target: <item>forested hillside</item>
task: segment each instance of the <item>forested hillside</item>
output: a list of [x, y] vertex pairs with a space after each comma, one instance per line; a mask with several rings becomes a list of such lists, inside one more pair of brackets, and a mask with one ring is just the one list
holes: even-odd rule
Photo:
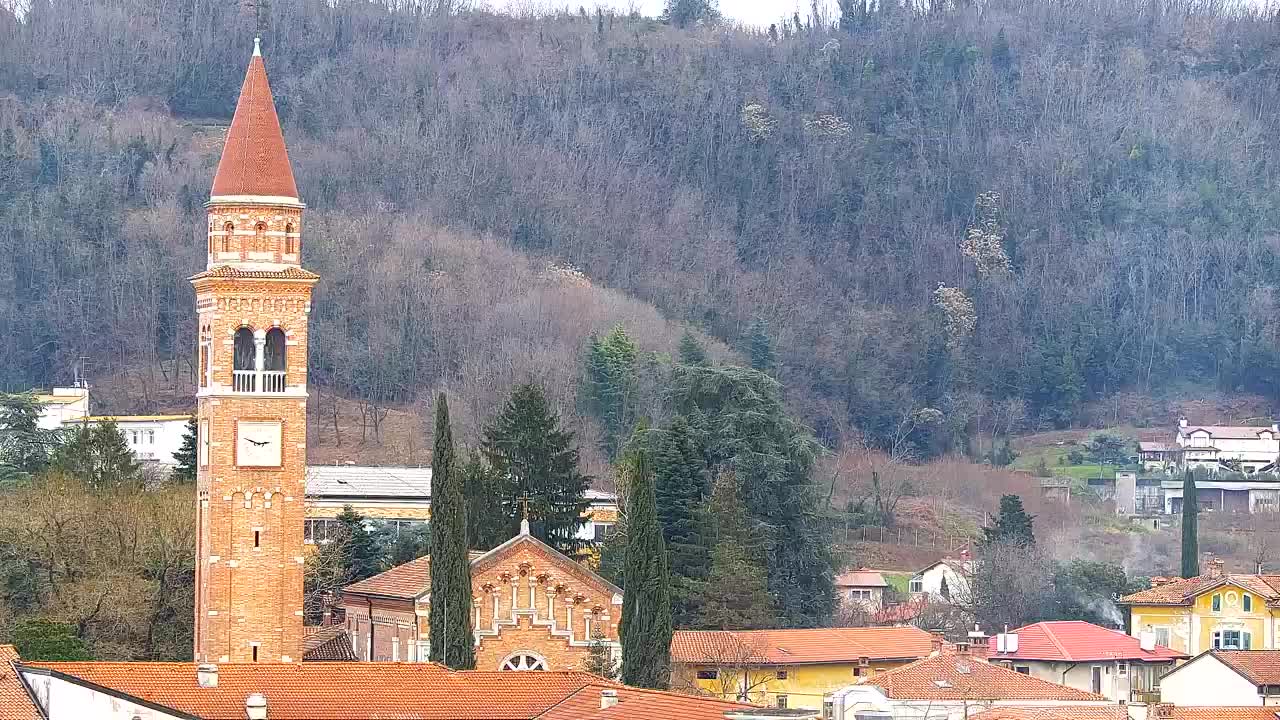
[[[138, 381], [128, 400], [144, 410], [184, 396], [194, 333], [188, 276], [203, 262], [203, 204], [254, 34], [260, 33], [308, 217], [304, 263], [324, 277], [317, 296], [311, 366], [321, 388], [386, 404], [408, 403], [440, 386], [473, 387], [482, 417], [523, 377], [548, 375], [558, 403], [571, 404], [587, 335], [623, 321], [642, 347], [670, 353], [685, 323], [748, 353], [752, 336], [771, 341], [790, 405], [829, 442], [863, 430], [876, 444], [909, 447], [920, 457], [963, 445], [976, 433], [1073, 424], [1088, 400], [1124, 390], [1155, 392], [1176, 382], [1278, 395], [1277, 221], [1280, 37], [1273, 19], [1210, 1], [1048, 0], [930, 3], [925, 11], [882, 1], [875, 12], [781, 22], [769, 33], [706, 24], [682, 30], [652, 19], [588, 12], [523, 19], [391, 1], [35, 0], [21, 19], [0, 8], [0, 389], [65, 382], [76, 357], [89, 356], [95, 375]], [[586, 288], [576, 295], [544, 291], [550, 282]]]

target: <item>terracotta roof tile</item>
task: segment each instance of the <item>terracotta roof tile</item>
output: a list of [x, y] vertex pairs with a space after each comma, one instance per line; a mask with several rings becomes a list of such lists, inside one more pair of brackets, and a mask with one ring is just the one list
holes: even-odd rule
[[1280, 576], [1269, 575], [1232, 574], [1217, 576], [1205, 574], [1193, 578], [1179, 579], [1120, 598], [1119, 603], [1129, 605], [1189, 605], [1195, 597], [1217, 586], [1229, 583], [1256, 593], [1269, 602], [1280, 601]]
[[344, 626], [338, 625], [304, 627], [303, 648], [303, 661], [354, 661], [358, 660], [352, 647], [351, 638]]
[[830, 628], [744, 631], [675, 631], [671, 646], [672, 662], [695, 664], [711, 664], [729, 662], [770, 665], [779, 665], [854, 662], [863, 657], [875, 660], [920, 658], [928, 655], [932, 648], [932, 637], [928, 632], [912, 627], [882, 627], [878, 628]]
[[0, 720], [39, 720], [42, 716], [27, 692], [25, 687], [13, 664], [20, 659], [14, 645], [0, 645]]
[[718, 699], [668, 692], [617, 686], [618, 702], [612, 708], [601, 709], [601, 691], [613, 686], [591, 685], [580, 690], [562, 703], [538, 716], [538, 720], [724, 720], [725, 711], [748, 709], [753, 706]]
[[989, 642], [992, 652], [991, 659], [1012, 659], [1078, 662], [1096, 660], [1127, 660], [1153, 662], [1166, 662], [1190, 657], [1159, 645], [1152, 651], [1142, 651], [1139, 639], [1118, 631], [1081, 621], [1051, 621], [1032, 624], [1013, 631], [1018, 637], [1018, 650], [1013, 653], [995, 653], [997, 638], [990, 638]]
[[1105, 706], [1064, 706], [1044, 707], [1022, 706], [1003, 706], [984, 711], [974, 716], [974, 720], [1129, 720], [1130, 716], [1126, 707], [1118, 705], [1109, 705]]
[[252, 195], [280, 197], [298, 199], [298, 193], [262, 57], [256, 51], [249, 64], [212, 187], [211, 197]]
[[430, 591], [430, 556], [423, 556], [345, 587], [342, 591], [345, 594], [360, 594], [413, 599]]
[[290, 280], [316, 280], [320, 277], [314, 273], [295, 266], [287, 266], [279, 270], [260, 270], [248, 269], [230, 265], [222, 265], [207, 269], [188, 279], [193, 281], [206, 278], [238, 278], [261, 279]]
[[878, 686], [888, 698], [929, 701], [959, 700], [1080, 701], [1106, 701], [1102, 696], [1042, 680], [991, 664], [978, 658], [950, 653], [943, 653], [863, 679], [857, 683]]
[[1280, 720], [1280, 709], [1273, 707], [1213, 706], [1205, 707], [1174, 707], [1172, 711], [1172, 720]]
[[835, 578], [834, 583], [837, 587], [888, 587], [888, 583], [884, 579], [882, 574], [877, 571], [864, 568], [854, 571], [843, 572]]
[[1228, 665], [1247, 678], [1256, 685], [1280, 685], [1280, 650], [1213, 650], [1209, 653], [1222, 662]]

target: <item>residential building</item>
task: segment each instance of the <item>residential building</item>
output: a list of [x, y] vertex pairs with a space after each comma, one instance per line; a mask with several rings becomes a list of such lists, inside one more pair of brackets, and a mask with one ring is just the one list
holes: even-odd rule
[[[360, 466], [352, 464], [335, 465], [308, 465], [306, 471], [306, 520], [304, 543], [325, 542], [336, 524], [335, 518], [348, 505], [372, 523], [378, 524], [397, 532], [426, 523], [430, 516], [431, 490], [431, 471], [430, 467], [382, 466]], [[618, 511], [617, 496], [613, 493], [593, 489], [587, 491], [588, 510], [577, 536], [584, 540], [602, 541], [617, 523]]]
[[1112, 701], [1150, 703], [1158, 700], [1160, 681], [1174, 666], [1176, 662], [1189, 656], [1155, 643], [1153, 633], [1141, 638], [1081, 621], [1048, 621], [1025, 626], [991, 638], [989, 661], [1037, 678], [1098, 694]]
[[1196, 656], [1167, 675], [1161, 684], [1160, 701], [1178, 706], [1280, 706], [1280, 650], [1210, 650]]
[[1120, 705], [1088, 706], [1056, 706], [1052, 707], [1018, 706], [998, 706], [984, 710], [973, 716], [974, 720], [1133, 720], [1128, 708]]
[[[471, 561], [477, 669], [489, 670], [582, 670], [595, 643], [603, 644], [616, 656], [620, 651], [617, 626], [622, 604], [621, 589], [532, 536], [525, 521], [518, 536], [485, 553], [474, 554]], [[356, 656], [362, 660], [424, 662], [429, 656], [430, 556], [420, 558], [343, 588], [339, 601]]]
[[420, 720], [608, 720], [722, 720], [752, 709], [744, 704], [669, 692], [632, 688], [582, 672], [502, 673], [490, 671], [453, 671], [437, 664], [379, 663], [247, 663], [199, 664], [184, 662], [32, 662], [14, 666], [46, 720], [285, 720], [413, 718]]
[[1239, 707], [1231, 706], [1185, 707], [1163, 703], [1150, 707], [1144, 719], [1133, 712], [1134, 720], [1280, 720], [1280, 712], [1270, 707]]
[[74, 387], [66, 388], [53, 387], [49, 393], [35, 392], [35, 398], [40, 407], [40, 414], [37, 426], [45, 430], [60, 430], [66, 422], [87, 417], [90, 413], [89, 387], [82, 384]]
[[1210, 649], [1277, 649], [1276, 621], [1280, 619], [1280, 575], [1226, 574], [1221, 559], [1209, 560], [1207, 573], [1190, 579], [1151, 578], [1151, 588], [1121, 598], [1118, 603], [1130, 609], [1130, 634], [1138, 637], [1145, 632], [1151, 632], [1155, 643], [1189, 655], [1195, 655]]
[[916, 572], [910, 581], [909, 590], [913, 598], [923, 598], [933, 601], [953, 603], [964, 603], [971, 597], [970, 581], [973, 565], [967, 552], [963, 552], [960, 558], [943, 558]]
[[885, 607], [885, 592], [889, 585], [879, 571], [862, 568], [858, 570], [843, 572], [834, 578], [835, 591], [842, 608], [847, 611], [856, 611], [876, 613]]
[[[1247, 478], [1234, 474], [1220, 473], [1196, 480], [1198, 508], [1203, 512], [1249, 513], [1264, 512], [1276, 512], [1280, 505], [1280, 482], [1273, 479], [1274, 475], [1258, 476]], [[1168, 478], [1160, 480], [1166, 514], [1178, 514], [1182, 513], [1183, 493], [1183, 478]]]
[[833, 628], [739, 631], [675, 631], [671, 645], [672, 687], [726, 699], [736, 699], [773, 707], [821, 709], [824, 696], [860, 677], [872, 676], [927, 656], [941, 642], [925, 631], [912, 627], [882, 627], [878, 628]]
[[90, 416], [64, 420], [63, 429], [72, 429], [80, 425], [94, 425], [110, 421], [116, 425], [129, 449], [144, 466], [151, 465], [170, 467], [178, 465], [175, 455], [182, 447], [192, 416], [184, 414], [165, 415], [136, 415]]
[[865, 718], [881, 718], [897, 720], [966, 720], [985, 711], [1006, 706], [1047, 709], [1105, 707], [1114, 705], [1103, 696], [1034, 677], [989, 663], [978, 654], [962, 651], [946, 651], [886, 672], [862, 679], [829, 695], [826, 715], [832, 720], [861, 720]]
[[1138, 460], [1143, 471], [1147, 473], [1176, 473], [1182, 468], [1182, 446], [1176, 443], [1157, 441], [1139, 441], [1138, 446], [1139, 453]]
[[1273, 423], [1266, 426], [1224, 426], [1192, 425], [1184, 418], [1180, 420], [1174, 444], [1182, 451], [1182, 469], [1203, 468], [1213, 473], [1222, 470], [1249, 475], [1255, 473], [1269, 473], [1275, 471], [1277, 462], [1280, 458], [1280, 426]]

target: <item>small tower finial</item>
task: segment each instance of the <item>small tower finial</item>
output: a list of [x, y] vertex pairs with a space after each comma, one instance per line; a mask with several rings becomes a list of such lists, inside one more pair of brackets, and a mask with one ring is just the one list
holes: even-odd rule
[[260, 37], [254, 37], [254, 44], [253, 57], [261, 57]]
[[520, 535], [530, 535], [530, 527], [528, 513], [528, 504], [529, 498], [527, 493], [524, 493], [519, 499], [522, 509], [522, 516], [520, 528]]

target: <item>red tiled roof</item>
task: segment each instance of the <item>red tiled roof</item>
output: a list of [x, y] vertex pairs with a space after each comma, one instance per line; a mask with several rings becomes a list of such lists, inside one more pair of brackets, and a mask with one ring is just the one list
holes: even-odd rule
[[866, 684], [880, 688], [888, 698], [927, 701], [962, 700], [1075, 701], [1106, 701], [1102, 696], [1042, 680], [991, 664], [978, 658], [950, 653], [934, 656], [860, 680], [858, 684]]
[[[1253, 706], [1249, 707], [1241, 706], [1206, 706], [1204, 707], [1173, 707], [1172, 712], [1172, 720], [1280, 720], [1280, 708]], [[1148, 718], [1155, 718], [1150, 713]]]
[[1256, 439], [1261, 432], [1275, 433], [1270, 426], [1189, 426], [1181, 429], [1182, 434], [1189, 435], [1199, 431], [1205, 431], [1212, 437], [1228, 439]]
[[869, 627], [738, 631], [698, 631], [678, 630], [674, 633], [671, 645], [671, 662], [691, 664], [721, 664], [729, 662], [765, 665], [782, 665], [853, 662], [865, 657], [874, 660], [922, 658], [932, 651], [932, 637], [928, 632], [912, 627]]
[[212, 186], [211, 197], [252, 195], [299, 198], [262, 57], [255, 51], [248, 68]]
[[207, 278], [240, 278], [286, 280], [317, 280], [320, 276], [309, 271], [293, 266], [288, 266], [278, 270], [252, 270], [229, 265], [221, 265], [201, 272], [188, 279], [192, 281]]
[[423, 556], [343, 588], [343, 594], [349, 593], [413, 599], [430, 590], [430, 556]]
[[1211, 650], [1210, 654], [1242, 675], [1256, 685], [1280, 685], [1280, 650]]
[[997, 637], [990, 638], [991, 659], [1012, 659], [1076, 662], [1096, 660], [1127, 660], [1151, 662], [1168, 662], [1189, 657], [1158, 644], [1153, 651], [1142, 651], [1139, 639], [1120, 632], [1081, 621], [1051, 621], [1032, 624], [1013, 631], [1018, 637], [1018, 650], [1012, 653], [996, 653]]
[[304, 628], [303, 647], [303, 661], [356, 661], [357, 658], [352, 647], [351, 638], [344, 626], [340, 625], [324, 625]]
[[0, 645], [0, 720], [40, 720], [41, 714], [28, 694], [22, 681], [14, 667], [14, 663], [20, 659], [14, 645]]
[[585, 687], [557, 706], [538, 716], [538, 720], [723, 720], [726, 711], [749, 709], [753, 706], [712, 698], [667, 692], [624, 687], [617, 687], [618, 701], [612, 708], [601, 709], [601, 691], [607, 687], [600, 685], [592, 685]]
[[1280, 576], [1274, 575], [1231, 574], [1219, 576], [1205, 574], [1193, 578], [1179, 579], [1123, 597], [1118, 602], [1128, 605], [1190, 605], [1195, 597], [1217, 586], [1230, 583], [1255, 593], [1269, 602], [1280, 601]]
[[837, 587], [888, 587], [888, 583], [884, 579], [881, 573], [877, 571], [864, 568], [854, 571], [843, 572], [835, 578], [834, 583]]
[[1109, 705], [1105, 706], [1064, 706], [1044, 707], [1022, 706], [1000, 706], [982, 712], [974, 716], [974, 720], [1129, 720], [1130, 716], [1126, 707], [1118, 705]]
[[[452, 671], [436, 664], [384, 663], [218, 664], [217, 688], [199, 688], [195, 663], [28, 663], [25, 667], [73, 678], [205, 720], [242, 720], [246, 696], [252, 693], [264, 694], [271, 720], [355, 720], [379, 718], [413, 718], [417, 720], [721, 720], [725, 711], [749, 706], [674, 693], [631, 688], [580, 672], [522, 672]], [[601, 690], [615, 690], [619, 704], [607, 710], [601, 710]]]

